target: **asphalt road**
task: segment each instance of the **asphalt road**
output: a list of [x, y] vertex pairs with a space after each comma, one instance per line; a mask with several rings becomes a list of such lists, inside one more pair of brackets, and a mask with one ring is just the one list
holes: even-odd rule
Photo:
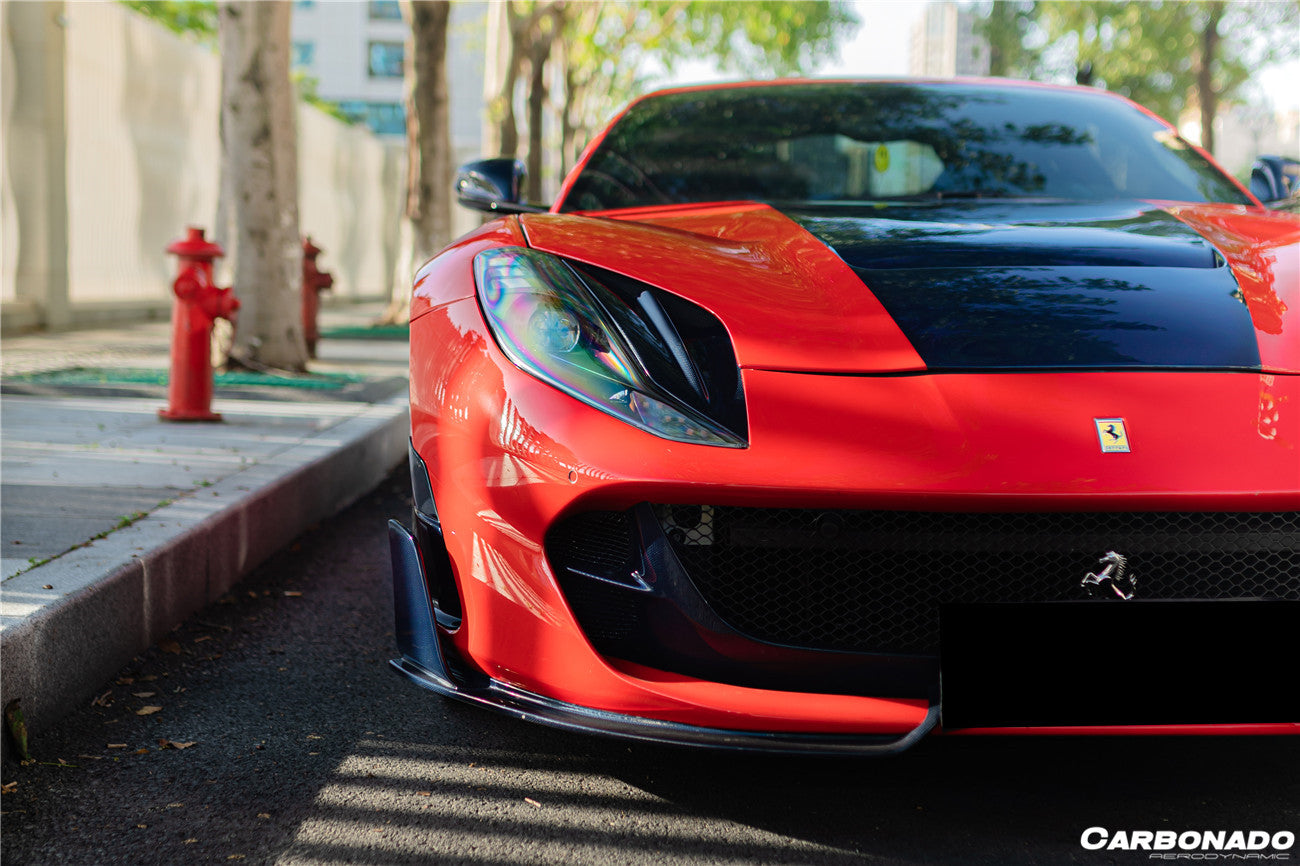
[[349, 863], [583, 864], [644, 863], [1138, 864], [1151, 860], [1147, 852], [1085, 851], [1079, 843], [1084, 829], [1300, 831], [1300, 738], [1035, 739], [933, 738], [901, 757], [871, 760], [811, 760], [703, 753], [567, 735], [449, 702], [418, 689], [388, 671], [392, 630], [385, 519], [409, 512], [404, 468], [351, 510], [305, 534], [233, 591], [125, 668], [99, 699], [30, 744], [36, 764], [4, 766], [0, 850], [5, 864]]

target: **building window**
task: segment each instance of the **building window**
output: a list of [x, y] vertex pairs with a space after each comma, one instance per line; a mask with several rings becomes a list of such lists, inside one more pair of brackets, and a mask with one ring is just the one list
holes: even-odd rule
[[308, 41], [296, 41], [292, 43], [291, 65], [294, 67], [310, 67], [314, 61], [315, 43]]
[[403, 67], [404, 45], [400, 42], [370, 42], [368, 52], [368, 67], [370, 76], [381, 78], [400, 78], [403, 74]]
[[370, 0], [369, 5], [369, 18], [373, 20], [401, 20], [401, 13], [398, 0]]
[[404, 135], [406, 130], [406, 122], [404, 106], [400, 103], [355, 101], [339, 102], [339, 109], [352, 120], [364, 123], [374, 132], [379, 135]]

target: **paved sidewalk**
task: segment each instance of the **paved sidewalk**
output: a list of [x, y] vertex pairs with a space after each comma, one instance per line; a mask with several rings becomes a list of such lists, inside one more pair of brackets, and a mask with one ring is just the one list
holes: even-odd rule
[[151, 323], [104, 330], [5, 338], [0, 348], [0, 656], [0, 705], [19, 697], [29, 730], [38, 732], [93, 696], [118, 668], [204, 605], [221, 597], [242, 576], [305, 529], [366, 493], [406, 456], [408, 430], [406, 341], [360, 338], [381, 308], [366, 305], [323, 310], [319, 356], [308, 379], [285, 383], [218, 380], [213, 408], [225, 416], [222, 423], [172, 424], [157, 419], [167, 399], [158, 372], [168, 367], [169, 324]]

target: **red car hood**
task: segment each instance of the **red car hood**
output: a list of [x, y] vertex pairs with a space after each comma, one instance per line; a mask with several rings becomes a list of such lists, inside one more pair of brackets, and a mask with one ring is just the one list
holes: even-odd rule
[[[520, 218], [529, 246], [620, 273], [688, 298], [709, 309], [728, 327], [743, 368], [835, 373], [880, 373], [943, 369], [1031, 369], [1150, 368], [1243, 369], [1277, 373], [1300, 372], [1300, 342], [1295, 309], [1300, 300], [1300, 220], [1290, 216], [1217, 205], [1159, 207], [1138, 202], [1102, 205], [962, 203], [941, 208], [799, 211], [787, 215], [765, 205], [737, 203], [621, 211], [597, 215], [529, 215]], [[1104, 339], [1061, 339], [1102, 326]], [[960, 295], [933, 293], [936, 287], [964, 287]], [[1106, 293], [1090, 298], [1079, 286]]]

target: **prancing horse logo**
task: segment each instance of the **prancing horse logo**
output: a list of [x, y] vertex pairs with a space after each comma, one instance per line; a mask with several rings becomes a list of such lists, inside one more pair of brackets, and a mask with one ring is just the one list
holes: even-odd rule
[[1125, 420], [1121, 418], [1093, 418], [1101, 450], [1104, 453], [1127, 453], [1131, 451]]
[[1136, 581], [1134, 576], [1126, 574], [1127, 566], [1127, 557], [1110, 550], [1101, 558], [1100, 563], [1104, 567], [1097, 573], [1088, 573], [1083, 579], [1080, 586], [1086, 589], [1089, 595], [1095, 597], [1098, 591], [1105, 585], [1117, 597], [1123, 600], [1131, 600], [1134, 596]]

